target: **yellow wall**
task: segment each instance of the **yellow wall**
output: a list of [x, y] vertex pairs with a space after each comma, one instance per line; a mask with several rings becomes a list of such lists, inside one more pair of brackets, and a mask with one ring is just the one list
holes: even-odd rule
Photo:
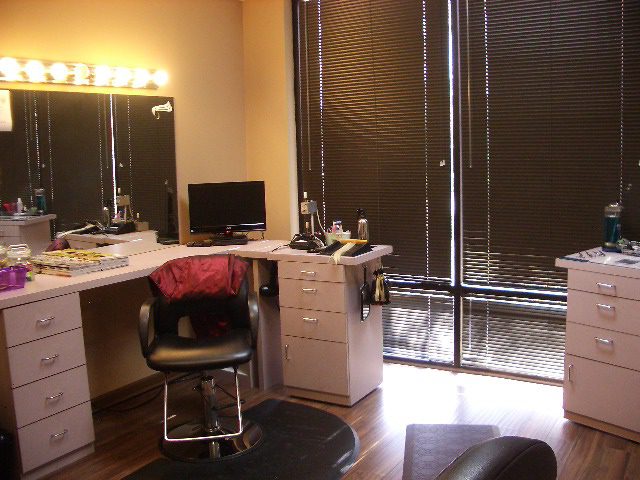
[[291, 0], [245, 0], [243, 11], [244, 26], [245, 90], [246, 157], [248, 179], [265, 180], [266, 193], [268, 237], [275, 239], [288, 239], [297, 228], [297, 183], [296, 170], [294, 80]]
[[[244, 98], [242, 1], [231, 0], [0, 0], [0, 55], [48, 60], [80, 61], [88, 63], [166, 69], [171, 79], [166, 86], [157, 90], [135, 91], [128, 89], [109, 89], [114, 93], [136, 93], [175, 97], [176, 155], [181, 239], [185, 240], [188, 230], [187, 183], [246, 180]], [[56, 90], [67, 90], [99, 92], [99, 89], [60, 86]], [[35, 88], [24, 84], [5, 84], [2, 88]]]

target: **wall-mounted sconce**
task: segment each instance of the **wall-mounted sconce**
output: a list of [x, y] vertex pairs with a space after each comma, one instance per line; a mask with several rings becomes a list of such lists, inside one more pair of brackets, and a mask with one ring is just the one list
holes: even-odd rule
[[155, 89], [164, 85], [168, 82], [168, 73], [163, 70], [149, 70], [140, 68], [113, 67], [105, 65], [95, 65], [73, 62], [55, 62], [7, 57], [1, 57], [0, 62], [0, 81], [11, 82], [21, 82], [55, 84], [80, 85], [102, 86]]

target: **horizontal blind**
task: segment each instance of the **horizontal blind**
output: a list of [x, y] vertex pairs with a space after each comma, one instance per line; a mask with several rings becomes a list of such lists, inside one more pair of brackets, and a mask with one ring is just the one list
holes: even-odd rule
[[621, 200], [625, 205], [625, 230], [640, 233], [637, 133], [640, 112], [637, 95], [638, 57], [638, 2], [599, 0], [542, 2], [529, 0], [461, 2], [460, 15], [461, 105], [463, 256], [463, 281], [469, 285], [560, 291], [566, 290], [566, 273], [554, 267], [555, 257], [601, 244], [603, 206]]
[[559, 301], [546, 301], [517, 298], [509, 298], [485, 295], [468, 295], [463, 298], [463, 320], [461, 344], [461, 365], [465, 367], [480, 368], [484, 369], [543, 378], [561, 379], [563, 375], [566, 303]]
[[412, 289], [402, 289], [396, 288], [391, 290], [391, 303], [383, 308], [383, 349], [385, 357], [453, 364], [454, 359], [454, 296], [441, 292]]
[[322, 0], [297, 3], [298, 39], [296, 65], [298, 80], [298, 161], [301, 189], [318, 202], [323, 221], [328, 224], [336, 218], [355, 234], [357, 207], [366, 209], [372, 242], [394, 245], [394, 254], [387, 262], [396, 275], [447, 281], [451, 276], [451, 261], [449, 95], [447, 32], [447, 2], [417, 2], [410, 0], [339, 1]]

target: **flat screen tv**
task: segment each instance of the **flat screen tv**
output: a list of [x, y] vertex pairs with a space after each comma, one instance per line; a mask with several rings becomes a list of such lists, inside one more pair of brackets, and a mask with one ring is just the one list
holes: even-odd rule
[[188, 185], [188, 193], [190, 228], [191, 233], [202, 233], [223, 234], [229, 236], [236, 232], [266, 231], [265, 187], [263, 181], [247, 181], [245, 182], [205, 183]]

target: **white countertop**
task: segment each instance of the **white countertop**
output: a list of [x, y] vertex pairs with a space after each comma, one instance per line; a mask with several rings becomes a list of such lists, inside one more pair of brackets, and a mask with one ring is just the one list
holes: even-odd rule
[[572, 270], [578, 270], [609, 274], [633, 278], [640, 278], [640, 257], [631, 255], [614, 252], [604, 252], [599, 247], [572, 254], [556, 259], [555, 266]]

